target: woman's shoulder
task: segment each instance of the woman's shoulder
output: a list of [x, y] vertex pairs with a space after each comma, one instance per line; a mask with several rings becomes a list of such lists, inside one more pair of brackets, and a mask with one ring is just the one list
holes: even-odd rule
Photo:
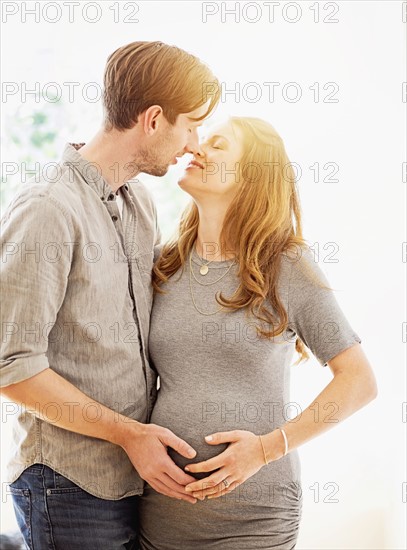
[[164, 246], [164, 243], [159, 243], [161, 244], [156, 244], [154, 247], [154, 263], [157, 261], [161, 253]]
[[280, 274], [283, 279], [291, 277], [293, 271], [303, 270], [305, 265], [309, 264], [313, 259], [313, 255], [308, 245], [304, 244], [293, 244], [288, 248], [279, 254], [280, 261]]
[[301, 244], [292, 247], [281, 254], [280, 270], [279, 275], [279, 287], [289, 289], [289, 293], [299, 295], [303, 293], [307, 295], [311, 292], [319, 291], [329, 283], [325, 274], [319, 266], [315, 259], [315, 255], [309, 245], [305, 244]]
[[281, 254], [282, 259], [281, 262], [282, 269], [289, 273], [290, 277], [305, 277], [320, 274], [320, 269], [315, 259], [315, 254], [307, 243], [302, 244], [297, 244], [292, 246]]

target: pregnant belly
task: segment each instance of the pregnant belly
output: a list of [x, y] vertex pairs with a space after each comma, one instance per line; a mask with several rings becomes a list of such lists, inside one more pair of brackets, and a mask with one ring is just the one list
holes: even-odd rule
[[[177, 465], [183, 469], [187, 464], [201, 462], [216, 456], [226, 450], [229, 444], [211, 445], [205, 442], [205, 436], [218, 432], [226, 432], [234, 430], [246, 430], [256, 434], [264, 434], [272, 431], [283, 422], [278, 415], [271, 417], [270, 412], [271, 408], [265, 406], [256, 410], [249, 406], [253, 398], [248, 398], [243, 392], [226, 395], [220, 391], [212, 391], [210, 398], [203, 398], [199, 393], [195, 395], [192, 388], [179, 388], [168, 391], [159, 390], [156, 402], [152, 414], [150, 422], [167, 428], [180, 438], [186, 441], [197, 452], [197, 456], [192, 459], [185, 458], [173, 449], [168, 448], [168, 454]], [[286, 456], [272, 463], [258, 473], [259, 477], [265, 476], [275, 480], [298, 480], [300, 476], [300, 467], [298, 453], [294, 450]], [[199, 479], [209, 476], [210, 472], [190, 474]], [[267, 396], [260, 402], [266, 404]]]
[[[216, 456], [222, 452], [227, 448], [228, 444], [213, 445], [209, 445], [204, 438], [212, 433], [237, 428], [227, 428], [218, 421], [203, 413], [203, 408], [194, 404], [190, 398], [186, 401], [179, 398], [175, 399], [162, 393], [160, 391], [155, 404], [151, 417], [150, 422], [169, 429], [176, 435], [188, 443], [197, 453], [196, 457], [192, 459], [184, 457], [172, 448], [168, 447], [168, 454], [177, 465], [182, 469], [187, 464], [200, 462]], [[206, 477], [211, 473], [197, 473], [192, 475], [198, 479]]]
[[[204, 438], [212, 433], [229, 431], [236, 429], [247, 430], [257, 434], [270, 432], [273, 428], [268, 415], [259, 416], [259, 421], [255, 423], [249, 421], [248, 416], [241, 415], [235, 418], [231, 416], [226, 418], [220, 414], [204, 414], [209, 409], [197, 405], [199, 401], [199, 396], [185, 398], [186, 392], [182, 395], [180, 391], [159, 392], [151, 417], [151, 422], [169, 429], [176, 435], [192, 446], [197, 452], [197, 456], [193, 460], [183, 457], [173, 449], [168, 448], [168, 453], [174, 463], [182, 469], [188, 464], [205, 461], [220, 454], [227, 448], [229, 444], [209, 445]], [[293, 450], [287, 455], [263, 468], [242, 484], [233, 493], [242, 507], [257, 506], [291, 508], [297, 506], [302, 498], [300, 481], [301, 473], [299, 458], [297, 450]], [[151, 495], [147, 500], [153, 508], [155, 500], [161, 498], [155, 491], [151, 490]], [[198, 479], [204, 479], [214, 471], [189, 474]], [[233, 402], [242, 404], [246, 402], [243, 397], [239, 395], [233, 398]], [[213, 395], [211, 403], [216, 403], [216, 399], [222, 399], [217, 395]], [[232, 401], [227, 403], [227, 411], [232, 410]], [[228, 499], [236, 506], [236, 501]]]

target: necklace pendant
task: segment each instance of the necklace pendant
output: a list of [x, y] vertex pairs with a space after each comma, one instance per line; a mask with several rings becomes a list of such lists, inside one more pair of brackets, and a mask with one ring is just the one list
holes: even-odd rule
[[209, 269], [207, 265], [202, 265], [200, 268], [200, 274], [204, 276], [205, 275], [209, 272]]

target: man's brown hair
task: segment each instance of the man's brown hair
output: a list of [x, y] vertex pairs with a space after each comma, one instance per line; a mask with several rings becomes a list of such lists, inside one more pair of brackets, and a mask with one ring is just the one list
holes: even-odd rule
[[104, 77], [104, 90], [103, 99], [106, 130], [116, 129], [123, 130], [132, 128], [137, 122], [139, 115], [152, 105], [160, 105], [166, 118], [170, 124], [174, 124], [179, 114], [193, 111], [210, 100], [208, 111], [199, 120], [206, 118], [216, 106], [220, 98], [220, 84], [209, 68], [196, 57], [177, 47], [158, 42], [137, 41], [119, 48], [108, 57]]

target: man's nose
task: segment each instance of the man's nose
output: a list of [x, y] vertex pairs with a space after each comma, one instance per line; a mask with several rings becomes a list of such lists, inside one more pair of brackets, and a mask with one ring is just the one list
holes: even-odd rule
[[187, 147], [187, 152], [189, 153], [191, 153], [196, 157], [204, 158], [204, 153], [202, 149], [200, 147], [199, 142], [197, 142], [196, 146], [192, 147]]
[[204, 153], [203, 152], [200, 146], [198, 133], [196, 131], [191, 134], [191, 137], [188, 142], [186, 148], [187, 153], [191, 153], [196, 156], [202, 157]]

